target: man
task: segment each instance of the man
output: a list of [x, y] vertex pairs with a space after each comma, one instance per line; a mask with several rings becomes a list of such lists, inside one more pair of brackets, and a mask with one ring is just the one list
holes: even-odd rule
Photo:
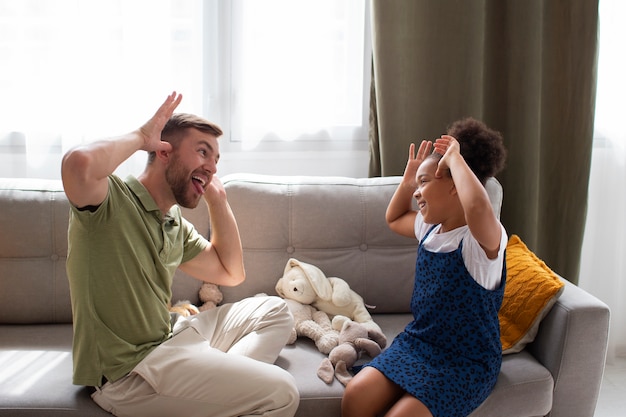
[[[216, 175], [221, 129], [198, 116], [173, 113], [183, 97], [174, 92], [165, 101], [150, 120], [137, 130], [125, 135], [70, 150], [62, 160], [62, 178], [66, 195], [71, 203], [67, 268], [70, 284], [74, 325], [73, 355], [75, 384], [93, 387], [92, 399], [104, 409], [118, 416], [293, 416], [300, 400], [292, 376], [273, 364], [287, 339], [294, 322], [284, 301], [276, 297], [255, 297], [222, 306], [170, 324], [171, 283], [176, 267], [201, 280], [225, 286], [235, 286], [245, 279], [242, 249], [238, 229], [223, 186]], [[211, 242], [207, 241], [182, 217], [179, 206], [195, 208], [202, 197], [208, 203], [211, 225]], [[139, 149], [149, 152], [148, 164], [141, 175], [123, 180], [113, 174], [116, 168]]]

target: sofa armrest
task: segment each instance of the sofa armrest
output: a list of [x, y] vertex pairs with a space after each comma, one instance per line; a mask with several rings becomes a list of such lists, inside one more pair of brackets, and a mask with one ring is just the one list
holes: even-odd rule
[[570, 282], [563, 280], [566, 286], [563, 292], [549, 313], [543, 320], [535, 340], [527, 349], [552, 373], [554, 381], [553, 406], [549, 417], [593, 417], [602, 379], [608, 343], [609, 317], [609, 306]]

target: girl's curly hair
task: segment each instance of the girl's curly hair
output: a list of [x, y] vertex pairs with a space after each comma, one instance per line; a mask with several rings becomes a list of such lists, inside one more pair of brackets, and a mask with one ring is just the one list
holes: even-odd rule
[[485, 184], [488, 178], [496, 175], [504, 168], [507, 152], [504, 146], [501, 133], [489, 128], [482, 122], [473, 118], [469, 117], [454, 122], [447, 128], [447, 134], [456, 138], [460, 146], [460, 153], [463, 157], [470, 168], [478, 178], [482, 184]]

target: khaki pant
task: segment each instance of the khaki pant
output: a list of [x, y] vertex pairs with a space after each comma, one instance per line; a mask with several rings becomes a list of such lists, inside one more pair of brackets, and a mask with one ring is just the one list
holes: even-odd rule
[[286, 371], [272, 364], [286, 342], [293, 325], [293, 319], [282, 299], [275, 297], [253, 297], [236, 303], [224, 305], [201, 313], [188, 319], [179, 319], [174, 327], [174, 336], [154, 350], [125, 377], [113, 383], [107, 383], [93, 393], [92, 398], [101, 407], [119, 417], [149, 417], [197, 417], [270, 416], [294, 416], [299, 403], [299, 396], [293, 377]]

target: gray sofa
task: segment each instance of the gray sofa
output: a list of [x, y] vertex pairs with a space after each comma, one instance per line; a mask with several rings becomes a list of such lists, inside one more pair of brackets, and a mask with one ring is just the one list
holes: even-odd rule
[[[399, 181], [398, 177], [359, 179], [328, 177], [278, 177], [238, 174], [224, 177], [223, 181], [240, 228], [248, 277], [245, 283], [235, 288], [222, 288], [226, 302], [261, 293], [275, 294], [274, 287], [290, 257], [316, 265], [329, 276], [342, 277], [371, 305], [373, 318], [382, 328], [390, 341], [411, 319], [409, 303], [412, 286], [416, 242], [389, 232], [384, 220], [385, 208]], [[108, 416], [92, 402], [86, 388], [71, 385], [71, 344], [72, 334], [70, 298], [65, 268], [68, 204], [59, 181], [23, 179], [0, 179], [0, 416]], [[565, 290], [542, 323], [535, 341], [520, 353], [505, 355], [501, 373], [494, 391], [488, 399], [472, 416], [524, 417], [549, 415], [553, 417], [593, 417], [603, 372], [607, 341], [609, 313], [606, 305], [574, 285], [566, 282]], [[343, 387], [337, 380], [328, 386], [315, 375], [323, 356], [309, 339], [300, 339], [284, 348], [276, 363], [295, 375], [301, 395], [298, 417], [339, 417]], [[197, 303], [200, 282], [179, 273], [174, 284], [174, 300], [188, 299]], [[202, 232], [208, 234], [209, 223], [205, 206], [184, 213]], [[497, 187], [490, 192], [498, 205], [502, 193]]]

